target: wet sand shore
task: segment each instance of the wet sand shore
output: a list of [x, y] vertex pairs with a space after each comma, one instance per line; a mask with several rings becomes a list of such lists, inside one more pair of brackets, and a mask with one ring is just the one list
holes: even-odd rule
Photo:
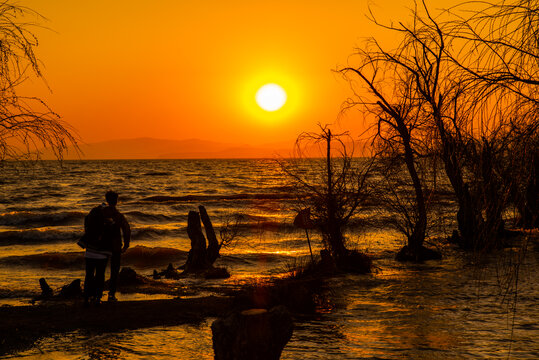
[[208, 317], [222, 316], [232, 309], [233, 299], [226, 297], [209, 296], [199, 298], [132, 301], [124, 301], [112, 303], [105, 302], [98, 306], [84, 307], [82, 301], [60, 302], [26, 306], [6, 306], [0, 307], [0, 356], [30, 347], [40, 338], [54, 334], [80, 330], [104, 332], [160, 326], [170, 326], [188, 323], [196, 323]]

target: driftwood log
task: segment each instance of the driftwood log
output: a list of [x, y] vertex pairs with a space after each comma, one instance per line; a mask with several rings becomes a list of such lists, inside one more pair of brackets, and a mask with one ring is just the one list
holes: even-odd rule
[[[213, 264], [219, 256], [219, 251], [220, 247], [212, 224], [205, 207], [201, 205], [198, 212], [194, 211], [190, 211], [188, 215], [187, 228], [187, 232], [191, 242], [191, 246], [186, 263], [183, 267], [185, 273], [200, 273], [213, 269]], [[202, 231], [202, 225], [203, 223], [206, 237]]]
[[54, 291], [48, 284], [45, 278], [39, 278], [39, 284], [42, 292], [40, 296], [33, 300], [39, 300], [56, 299], [60, 298], [65, 299], [73, 299], [82, 297], [82, 292], [81, 283], [80, 279], [75, 279], [70, 283], [63, 286], [55, 296]]

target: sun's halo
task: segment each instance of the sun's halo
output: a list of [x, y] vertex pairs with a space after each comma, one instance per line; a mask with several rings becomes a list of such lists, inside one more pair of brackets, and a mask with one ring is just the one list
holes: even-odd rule
[[284, 89], [280, 86], [273, 83], [269, 83], [262, 86], [257, 92], [255, 96], [256, 101], [259, 106], [263, 109], [267, 111], [272, 112], [280, 109], [285, 104], [287, 99], [287, 95]]

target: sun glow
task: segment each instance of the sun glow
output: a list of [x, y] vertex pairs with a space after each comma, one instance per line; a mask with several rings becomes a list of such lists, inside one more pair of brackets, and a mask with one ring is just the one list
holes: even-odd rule
[[[262, 129], [269, 131], [284, 131], [284, 129], [296, 124], [296, 120], [302, 116], [305, 109], [303, 106], [306, 94], [310, 90], [304, 88], [302, 80], [295, 77], [294, 71], [284, 68], [274, 69], [263, 66], [263, 64], [255, 64], [245, 75], [235, 83], [237, 87], [228, 93], [234, 96], [226, 101], [237, 113], [239, 121], [242, 121], [243, 128], [249, 128], [256, 132]], [[266, 106], [264, 100], [266, 96], [262, 90], [271, 85], [269, 89], [276, 86], [281, 95], [281, 107], [271, 110]], [[271, 100], [271, 95], [267, 97]], [[266, 132], [265, 135], [270, 134]]]
[[283, 88], [276, 84], [271, 83], [263, 86], [258, 90], [255, 97], [258, 105], [263, 109], [267, 111], [272, 112], [280, 109], [285, 104], [287, 99], [287, 95]]

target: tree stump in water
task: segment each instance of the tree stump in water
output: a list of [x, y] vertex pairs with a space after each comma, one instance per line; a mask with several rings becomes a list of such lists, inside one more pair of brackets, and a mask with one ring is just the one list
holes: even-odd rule
[[195, 211], [190, 211], [188, 215], [188, 221], [187, 232], [191, 242], [191, 249], [189, 252], [187, 261], [185, 267], [185, 272], [194, 272], [206, 269], [208, 266], [206, 258], [206, 240], [202, 232], [200, 214]]
[[53, 295], [53, 291], [47, 283], [45, 278], [40, 278], [39, 281], [40, 286], [42, 293], [41, 292], [41, 297], [45, 298], [52, 297]]
[[441, 253], [435, 250], [427, 248], [423, 246], [415, 250], [411, 249], [409, 246], [405, 245], [397, 254], [395, 258], [398, 261], [405, 262], [407, 261], [419, 263], [429, 260], [438, 260], [442, 259]]
[[[188, 215], [188, 221], [187, 232], [191, 242], [191, 246], [186, 263], [183, 267], [185, 273], [201, 273], [208, 270], [213, 270], [213, 264], [219, 256], [219, 252], [220, 246], [218, 241], [210, 219], [204, 206], [199, 206], [200, 213], [195, 211], [190, 211]], [[204, 226], [206, 237], [203, 235], [201, 220]], [[225, 276], [219, 277], [229, 277], [228, 271], [224, 271]], [[208, 244], [205, 241], [207, 236]]]
[[225, 318], [216, 319], [211, 326], [214, 352], [216, 360], [278, 360], [286, 343], [290, 340], [293, 330], [293, 324], [291, 316], [287, 309], [281, 305], [268, 311], [264, 309], [252, 309], [233, 314]]
[[219, 256], [219, 244], [212, 224], [210, 219], [204, 206], [200, 205], [199, 208], [200, 215], [206, 234], [208, 242], [207, 255], [207, 261], [212, 265]]

